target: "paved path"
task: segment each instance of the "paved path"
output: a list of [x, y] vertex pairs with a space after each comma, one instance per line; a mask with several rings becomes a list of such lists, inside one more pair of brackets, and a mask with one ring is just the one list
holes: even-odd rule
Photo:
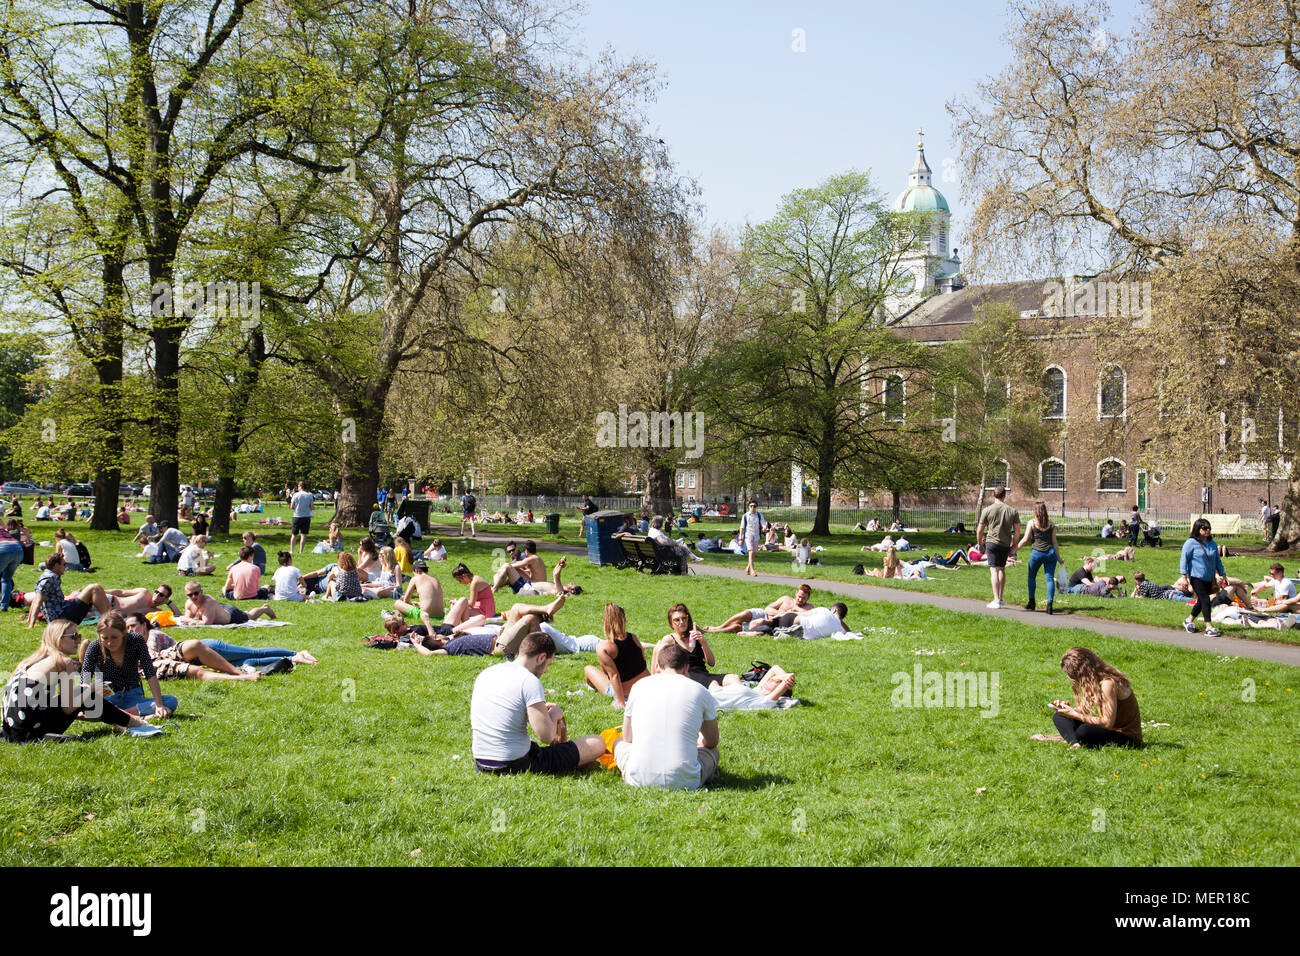
[[[1067, 610], [1049, 616], [1041, 612], [1029, 612], [1017, 606], [1008, 606], [996, 611], [988, 609], [984, 600], [936, 594], [914, 590], [760, 572], [757, 578], [747, 577], [743, 568], [704, 563], [691, 565], [698, 574], [753, 582], [757, 581], [792, 588], [808, 579], [818, 589], [863, 600], [910, 604], [923, 604], [961, 612], [1011, 618], [1033, 626], [1082, 629], [1139, 641], [1172, 645], [1194, 650], [1267, 661], [1300, 667], [1300, 646], [1231, 637], [1207, 638], [1203, 632], [1195, 636], [1177, 628], [1159, 628], [1141, 624], [1097, 618]], [[586, 555], [587, 546], [562, 540], [556, 542], [538, 541], [539, 549]], [[480, 533], [477, 540], [493, 543], [522, 539], [520, 534]], [[458, 538], [458, 527], [436, 526], [444, 538]]]

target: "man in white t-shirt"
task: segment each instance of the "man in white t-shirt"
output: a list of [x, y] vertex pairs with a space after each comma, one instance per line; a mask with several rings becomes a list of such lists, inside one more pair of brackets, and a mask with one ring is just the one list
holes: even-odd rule
[[633, 786], [648, 786], [682, 790], [697, 790], [717, 777], [719, 761], [719, 736], [717, 703], [712, 694], [688, 676], [689, 653], [676, 642], [671, 641], [658, 651], [659, 672], [636, 683], [627, 699], [621, 738], [614, 746], [614, 757], [626, 783]]
[[293, 516], [291, 528], [290, 545], [290, 553], [293, 553], [294, 541], [297, 536], [297, 553], [302, 553], [305, 546], [306, 537], [310, 533], [311, 519], [314, 514], [314, 498], [311, 493], [305, 490], [305, 482], [299, 481], [298, 490], [292, 497], [290, 502]]
[[802, 637], [807, 640], [821, 639], [846, 632], [845, 621], [847, 614], [847, 606], [841, 602], [837, 602], [830, 607], [813, 607], [797, 612], [796, 624], [790, 628], [779, 628], [774, 632], [774, 636]]
[[1285, 576], [1283, 565], [1275, 562], [1270, 566], [1269, 575], [1264, 581], [1254, 587], [1251, 592], [1252, 598], [1270, 586], [1273, 590], [1273, 599], [1261, 606], [1256, 606], [1269, 612], [1292, 611], [1300, 607], [1295, 583]]
[[[563, 712], [559, 705], [547, 703], [540, 679], [556, 656], [556, 645], [551, 637], [538, 630], [525, 636], [515, 660], [486, 668], [475, 680], [471, 702], [472, 751], [477, 770], [489, 773], [565, 773], [593, 763], [607, 750], [604, 740], [599, 734], [568, 741]], [[542, 745], [531, 740], [528, 733], [530, 726]]]

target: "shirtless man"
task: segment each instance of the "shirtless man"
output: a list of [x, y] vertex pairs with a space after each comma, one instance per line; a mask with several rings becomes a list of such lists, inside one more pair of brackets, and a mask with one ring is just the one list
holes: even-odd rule
[[188, 581], [185, 586], [187, 600], [185, 614], [179, 618], [179, 623], [194, 625], [215, 625], [240, 624], [265, 616], [275, 619], [276, 615], [269, 604], [264, 604], [247, 612], [237, 607], [218, 603], [214, 598], [203, 593], [202, 585], [195, 581]]
[[798, 613], [811, 607], [810, 600], [811, 586], [807, 584], [801, 584], [797, 589], [794, 596], [783, 596], [770, 603], [765, 609], [766, 615], [769, 619], [783, 615], [791, 612]]
[[[401, 599], [394, 599], [394, 610], [413, 623], [421, 623], [432, 630], [434, 618], [442, 619], [445, 612], [445, 601], [442, 587], [438, 579], [428, 573], [427, 564], [422, 558], [413, 562], [413, 575]], [[413, 594], [418, 596], [418, 604], [409, 603]]]
[[561, 557], [553, 569], [552, 582], [534, 580], [528, 581], [510, 564], [504, 566], [497, 576], [496, 589], [508, 582], [516, 594], [524, 595], [576, 595], [582, 593], [582, 587], [573, 585], [562, 585], [561, 573], [567, 562], [567, 555]]
[[537, 554], [536, 541], [529, 540], [524, 543], [525, 553], [522, 557], [513, 541], [506, 545], [507, 555], [512, 559], [498, 571], [493, 582], [493, 590], [498, 591], [509, 585], [515, 593], [532, 594], [559, 593], [525, 588], [534, 587], [539, 583], [543, 586], [547, 586], [547, 574], [544, 562]]
[[125, 616], [133, 614], [146, 614], [166, 606], [178, 617], [181, 613], [172, 600], [172, 587], [165, 583], [152, 590], [146, 587], [105, 589], [107, 593], [113, 601], [115, 608]]
[[810, 608], [809, 597], [811, 590], [810, 585], [800, 585], [793, 597], [783, 595], [764, 608], [753, 608], [740, 611], [728, 618], [722, 625], [700, 628], [705, 633], [740, 633], [745, 636], [755, 636], [767, 633], [784, 615], [796, 615]]

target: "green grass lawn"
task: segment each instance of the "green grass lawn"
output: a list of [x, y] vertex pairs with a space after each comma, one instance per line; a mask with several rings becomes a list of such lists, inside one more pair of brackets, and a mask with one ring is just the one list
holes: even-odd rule
[[[721, 781], [707, 793], [667, 793], [628, 788], [613, 771], [594, 770], [562, 778], [485, 778], [472, 770], [468, 713], [472, 680], [490, 661], [363, 649], [358, 638], [379, 631], [379, 603], [276, 606], [292, 627], [173, 633], [312, 650], [323, 663], [250, 685], [170, 681], [163, 688], [181, 699], [176, 724], [164, 738], [137, 741], [97, 730], [92, 742], [0, 747], [0, 865], [296, 864], [930, 864], [1297, 865], [1300, 852], [1291, 836], [1298, 803], [1300, 674], [1288, 667], [936, 609], [850, 601], [850, 622], [867, 633], [861, 642], [713, 638], [719, 668], [739, 672], [757, 657], [795, 671], [806, 708], [723, 717]], [[667, 605], [684, 600], [705, 624], [780, 594], [770, 585], [705, 577], [665, 578], [594, 567], [574, 557], [567, 579], [586, 587], [556, 621], [570, 633], [596, 632], [607, 599], [625, 605], [631, 628], [648, 641], [665, 633]], [[1075, 751], [1027, 739], [1051, 728], [1047, 701], [1070, 692], [1058, 658], [1074, 642], [1090, 647], [1131, 676], [1148, 726], [1145, 750]], [[919, 665], [926, 671], [982, 672], [997, 688], [994, 707], [894, 707], [895, 677]], [[622, 720], [605, 699], [582, 689], [583, 657], [561, 658], [542, 679], [576, 734], [599, 731]], [[139, 565], [123, 534], [85, 533], [100, 573], [68, 573], [67, 589], [92, 578], [108, 585], [178, 583], [173, 567]], [[0, 620], [0, 663], [10, 668], [37, 639], [12, 611]], [[448, 538], [449, 557], [488, 572], [492, 546]], [[982, 594], [987, 574], [960, 570], [947, 583]], [[288, 538], [284, 528], [261, 536], [271, 559]], [[826, 571], [837, 577], [850, 546], [836, 545]], [[299, 568], [320, 568], [329, 556], [303, 555]], [[234, 542], [219, 541], [222, 567], [234, 555]], [[24, 566], [18, 587], [28, 590], [36, 575]], [[461, 591], [443, 572], [449, 596]]]

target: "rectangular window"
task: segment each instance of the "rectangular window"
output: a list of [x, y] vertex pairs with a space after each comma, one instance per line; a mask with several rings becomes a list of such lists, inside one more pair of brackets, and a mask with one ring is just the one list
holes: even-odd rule
[[697, 480], [695, 472], [690, 472], [688, 476], [688, 487], [692, 490], [696, 488], [696, 484]]
[[681, 472], [677, 472], [677, 487], [682, 490], [685, 486], [685, 473]]

